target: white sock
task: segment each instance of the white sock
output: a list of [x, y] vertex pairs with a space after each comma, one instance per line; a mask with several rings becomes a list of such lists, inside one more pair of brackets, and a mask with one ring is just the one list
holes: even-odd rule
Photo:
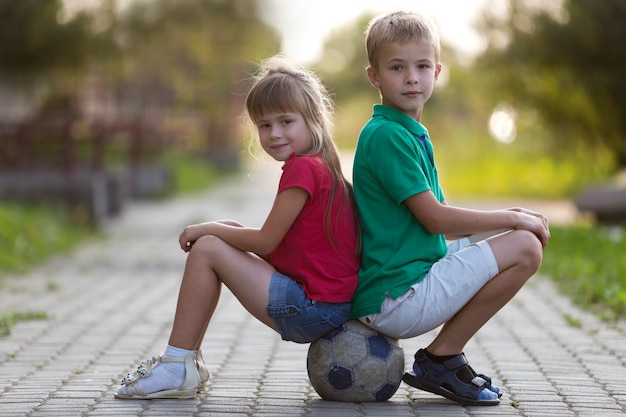
[[[185, 378], [185, 366], [184, 362], [170, 362], [166, 363], [161, 363], [153, 369], [151, 374], [144, 378], [138, 379], [136, 386], [146, 394], [167, 390], [180, 388], [184, 382]], [[192, 351], [168, 345], [163, 355], [165, 357], [183, 357]], [[121, 394], [126, 394], [126, 386], [122, 385], [117, 391]], [[132, 387], [131, 389], [133, 394], [137, 393]]]

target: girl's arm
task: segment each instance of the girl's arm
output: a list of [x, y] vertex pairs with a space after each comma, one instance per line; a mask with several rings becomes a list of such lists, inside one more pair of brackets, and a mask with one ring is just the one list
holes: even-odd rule
[[545, 248], [550, 235], [547, 220], [543, 215], [524, 209], [517, 208], [506, 210], [488, 211], [474, 210], [455, 207], [440, 203], [431, 191], [426, 191], [414, 195], [405, 200], [405, 204], [413, 214], [430, 233], [449, 235], [469, 235], [477, 233], [497, 233], [509, 229], [518, 229], [527, 230], [535, 234]]
[[185, 228], [179, 238], [179, 244], [186, 253], [191, 249], [191, 245], [200, 237], [206, 235], [213, 235], [218, 237], [239, 250], [252, 252], [262, 256], [268, 254], [274, 250], [283, 239], [297, 217], [309, 197], [308, 192], [298, 187], [293, 187], [284, 190], [277, 195], [272, 208], [265, 222], [261, 228], [242, 227], [234, 222], [211, 222], [192, 225]]

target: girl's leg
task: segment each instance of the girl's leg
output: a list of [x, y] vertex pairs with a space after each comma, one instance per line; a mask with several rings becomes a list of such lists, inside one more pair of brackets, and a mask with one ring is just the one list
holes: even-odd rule
[[225, 284], [251, 314], [271, 328], [275, 329], [274, 320], [267, 315], [266, 307], [268, 303], [270, 282], [275, 269], [263, 259], [253, 254], [240, 251], [214, 236], [204, 236], [197, 241], [189, 253], [180, 290], [174, 323], [169, 342], [171, 346], [192, 350], [199, 348], [208, 325], [218, 303], [221, 289], [221, 283]]
[[[266, 308], [269, 300], [269, 287], [272, 276], [275, 271], [271, 265], [256, 255], [238, 250], [215, 236], [206, 236], [199, 239], [189, 253], [187, 260], [179, 294], [174, 324], [170, 335], [169, 344], [164, 354], [167, 358], [186, 357], [194, 350], [199, 350], [205, 332], [219, 300], [222, 282], [227, 285], [248, 311], [271, 328], [275, 328], [274, 321], [267, 314]], [[128, 383], [123, 383], [116, 395], [120, 398], [148, 398], [143, 395], [168, 395], [168, 398], [175, 398], [187, 381], [185, 362], [177, 361], [159, 362], [148, 375], [139, 377]]]
[[525, 283], [538, 269], [541, 263], [542, 255], [542, 247], [540, 241], [531, 232], [519, 230], [496, 236], [487, 240], [494, 254], [500, 273], [489, 282], [453, 317], [445, 323], [438, 335], [427, 348], [428, 352], [440, 356], [456, 355], [462, 352], [466, 344], [486, 322], [508, 303]]

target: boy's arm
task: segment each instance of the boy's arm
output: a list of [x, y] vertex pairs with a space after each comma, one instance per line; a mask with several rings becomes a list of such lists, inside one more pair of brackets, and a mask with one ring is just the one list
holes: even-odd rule
[[[507, 229], [502, 229], [483, 232], [470, 234], [458, 234], [446, 233], [446, 240], [452, 241], [460, 239], [465, 237], [469, 238], [470, 243], [475, 243], [484, 240], [493, 236], [498, 235], [511, 230], [510, 228], [505, 228]], [[442, 205], [449, 206], [448, 202], [444, 200], [441, 203]]]
[[468, 234], [454, 234], [446, 233], [446, 240], [451, 241], [460, 239], [466, 237], [469, 239], [470, 243], [475, 243], [506, 232], [513, 229], [508, 228], [506, 229], [502, 229], [490, 231]]
[[490, 233], [501, 232], [508, 229], [518, 229], [527, 230], [535, 234], [545, 247], [550, 236], [548, 228], [547, 219], [541, 214], [518, 208], [507, 210], [488, 211], [474, 210], [455, 207], [440, 203], [431, 191], [425, 191], [407, 198], [404, 202], [411, 212], [430, 233], [448, 235], [471, 235], [477, 233]]

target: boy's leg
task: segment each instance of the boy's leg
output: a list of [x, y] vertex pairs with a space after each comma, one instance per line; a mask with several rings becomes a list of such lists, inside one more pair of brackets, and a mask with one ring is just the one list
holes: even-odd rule
[[466, 344], [484, 324], [514, 296], [524, 284], [537, 270], [541, 264], [542, 250], [541, 243], [532, 233], [524, 231], [513, 231], [487, 240], [497, 262], [499, 273], [479, 290], [453, 317], [446, 322], [437, 336], [427, 349], [421, 349], [416, 353], [413, 368], [415, 374], [407, 373], [402, 379], [412, 386], [441, 395], [458, 402], [469, 405], [499, 405], [500, 388], [491, 385], [491, 379], [484, 375], [478, 374], [471, 368], [462, 352]]
[[525, 283], [538, 269], [541, 263], [542, 255], [542, 247], [540, 241], [530, 232], [519, 230], [496, 236], [487, 240], [494, 254], [500, 272], [479, 291], [456, 315], [446, 322], [437, 336], [427, 348], [428, 352], [440, 356], [456, 355], [462, 352], [466, 344], [484, 324], [512, 299]]

